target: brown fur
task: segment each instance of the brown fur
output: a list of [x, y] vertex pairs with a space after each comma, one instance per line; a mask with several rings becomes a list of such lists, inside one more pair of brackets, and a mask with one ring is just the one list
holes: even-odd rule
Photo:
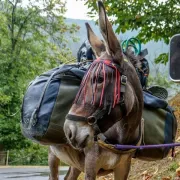
[[[125, 117], [119, 105], [116, 105], [108, 116], [103, 117], [98, 123], [99, 127], [110, 142], [121, 144], [134, 144], [139, 136], [139, 128], [141, 121], [143, 102], [142, 89], [136, 72], [134, 67], [136, 63], [131, 63], [134, 59], [132, 54], [126, 54], [129, 56], [129, 62], [124, 61], [124, 58], [128, 58], [123, 55], [120, 45], [113, 31], [110, 23], [107, 18], [102, 2], [99, 2], [99, 23], [100, 29], [105, 41], [105, 46], [93, 32], [89, 25], [87, 24], [88, 38], [94, 51], [96, 51], [96, 55], [102, 59], [108, 59], [119, 65], [122, 70], [122, 74], [127, 76], [128, 81], [126, 86], [126, 90], [124, 96], [127, 113]], [[102, 148], [98, 143], [94, 141], [94, 129], [85, 121], [73, 121], [66, 119], [64, 126], [64, 130], [67, 138], [70, 145], [51, 146], [50, 148], [49, 163], [51, 171], [50, 180], [56, 180], [57, 178], [58, 159], [61, 159], [71, 166], [69, 171], [65, 179], [70, 180], [75, 180], [81, 171], [85, 172], [85, 180], [95, 180], [97, 176], [107, 174], [114, 171], [114, 180], [127, 180], [130, 168], [131, 160], [133, 153], [118, 153]], [[97, 69], [92, 69], [89, 80], [86, 85], [87, 91], [85, 106], [81, 103], [78, 104], [74, 103], [69, 112], [71, 115], [82, 116], [88, 118], [97, 108], [97, 104], [91, 106], [92, 94], [91, 80]], [[97, 95], [102, 89], [102, 83], [99, 83], [97, 87]], [[107, 77], [110, 76], [110, 71], [107, 67], [106, 73]], [[81, 97], [82, 97], [80, 92], [80, 102], [82, 101]], [[100, 100], [97, 97], [96, 101]]]

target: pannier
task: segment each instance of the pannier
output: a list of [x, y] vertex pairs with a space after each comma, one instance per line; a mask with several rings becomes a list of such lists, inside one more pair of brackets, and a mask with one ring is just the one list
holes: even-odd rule
[[[143, 112], [144, 126], [142, 140], [141, 145], [152, 145], [165, 144], [174, 143], [177, 127], [177, 121], [174, 115], [172, 107], [168, 106], [168, 103], [164, 100], [157, 97], [149, 93], [144, 91], [143, 93], [144, 97], [144, 107]], [[163, 148], [147, 149], [138, 149], [135, 156], [138, 158], [145, 160], [155, 160], [162, 159], [167, 156], [169, 152], [172, 147], [161, 147]]]
[[[58, 144], [62, 144], [66, 143], [66, 139], [64, 133], [63, 128], [65, 117], [69, 110], [72, 104], [80, 85], [82, 79], [87, 69], [77, 64], [70, 65], [63, 65], [57, 68], [51, 70], [38, 76], [35, 80], [31, 82], [24, 96], [22, 107], [22, 116], [21, 127], [23, 135], [28, 138], [39, 143], [47, 145]], [[177, 122], [171, 107], [164, 100], [157, 97], [148, 92], [144, 91], [143, 93], [144, 97], [144, 108], [143, 112], [144, 124], [143, 132], [142, 145], [156, 144], [173, 143], [175, 139], [175, 137], [177, 126]], [[171, 148], [167, 148], [145, 149], [139, 149], [134, 156], [146, 160], [154, 160], [161, 159], [166, 157]]]
[[63, 125], [65, 120], [65, 117], [69, 110], [71, 106], [77, 92], [82, 79], [84, 75], [86, 69], [80, 67], [76, 64], [72, 65], [63, 65], [57, 68], [55, 68], [38, 76], [35, 80], [31, 82], [24, 96], [22, 107], [21, 119], [21, 127], [23, 135], [28, 138], [39, 143], [44, 144], [57, 144], [66, 143], [65, 137], [63, 129]]

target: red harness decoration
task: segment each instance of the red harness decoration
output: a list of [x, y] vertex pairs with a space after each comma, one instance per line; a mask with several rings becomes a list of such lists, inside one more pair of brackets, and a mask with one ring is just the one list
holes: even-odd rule
[[[88, 70], [81, 83], [79, 91], [76, 96], [74, 103], [77, 103], [80, 97], [81, 101], [83, 99], [83, 104], [87, 103], [86, 102], [87, 84], [87, 82], [91, 81], [92, 91], [93, 97], [91, 103], [91, 104], [95, 105], [97, 97], [97, 87], [98, 79], [100, 76], [101, 78], [100, 73], [102, 70], [103, 78], [103, 85], [102, 90], [100, 96], [99, 107], [102, 107], [102, 105], [109, 105], [113, 108], [120, 102], [120, 85], [121, 87], [120, 78], [121, 77], [120, 72], [115, 64], [113, 64], [111, 60], [106, 60], [96, 59], [90, 66]], [[108, 78], [106, 74], [107, 67], [109, 67], [113, 70], [111, 78]], [[105, 92], [105, 87], [112, 85], [109, 83], [111, 82], [112, 83], [114, 92]], [[108, 104], [107, 104], [106, 99], [107, 99], [106, 94], [110, 94], [110, 96], [113, 96], [111, 102]], [[92, 78], [90, 75], [93, 70], [94, 70], [94, 74], [93, 72]], [[115, 78], [114, 80], [113, 78], [113, 73]], [[96, 68], [95, 71], [94, 68], [95, 68]]]

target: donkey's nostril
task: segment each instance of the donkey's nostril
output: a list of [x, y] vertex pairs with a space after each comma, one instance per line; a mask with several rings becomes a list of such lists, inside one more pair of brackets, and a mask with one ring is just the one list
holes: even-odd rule
[[70, 142], [73, 146], [76, 146], [77, 144], [77, 142], [75, 138], [74, 133], [70, 130], [68, 133], [68, 138]]
[[71, 129], [68, 133], [69, 140], [70, 139], [72, 139], [72, 134]]
[[65, 133], [68, 140], [71, 144], [74, 144], [75, 142], [76, 131], [75, 128], [71, 127], [73, 126], [67, 126], [69, 127], [65, 128]]

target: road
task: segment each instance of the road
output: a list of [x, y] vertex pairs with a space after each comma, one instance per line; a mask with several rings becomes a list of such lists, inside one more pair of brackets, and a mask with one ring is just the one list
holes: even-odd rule
[[[5, 166], [1, 167], [0, 165], [0, 180], [48, 180], [49, 171], [49, 167], [45, 166], [44, 167], [42, 166], [11, 166], [7, 167]], [[60, 167], [60, 173], [61, 175], [59, 177], [60, 180], [64, 180], [64, 177], [67, 172], [68, 167]]]

